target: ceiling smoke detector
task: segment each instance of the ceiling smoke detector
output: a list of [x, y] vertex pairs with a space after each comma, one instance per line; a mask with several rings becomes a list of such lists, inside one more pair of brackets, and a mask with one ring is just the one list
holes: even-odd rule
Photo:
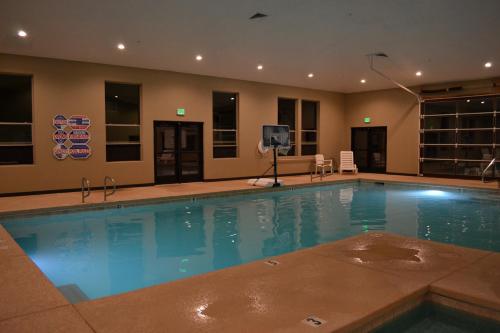
[[256, 13], [249, 18], [251, 20], [264, 18], [269, 16], [268, 15], [263, 13], [258, 12]]

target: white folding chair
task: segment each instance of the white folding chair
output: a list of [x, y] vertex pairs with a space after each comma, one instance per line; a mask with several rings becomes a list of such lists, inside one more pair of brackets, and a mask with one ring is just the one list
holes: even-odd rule
[[356, 164], [354, 164], [354, 160], [353, 153], [352, 151], [341, 151], [340, 154], [340, 158], [339, 173], [341, 174], [345, 171], [350, 171], [354, 173], [355, 175], [358, 172]]

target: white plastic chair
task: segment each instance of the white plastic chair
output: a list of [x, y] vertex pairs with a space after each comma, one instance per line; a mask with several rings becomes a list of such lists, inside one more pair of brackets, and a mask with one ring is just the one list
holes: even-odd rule
[[358, 172], [356, 164], [354, 164], [354, 160], [353, 153], [352, 151], [341, 151], [340, 154], [340, 158], [339, 173], [341, 174], [345, 171], [350, 171], [354, 173], [355, 175]]
[[324, 155], [322, 154], [316, 154], [315, 157], [315, 173], [317, 176], [318, 169], [321, 169], [321, 172], [324, 176], [325, 172], [325, 168], [329, 168], [330, 170], [330, 174], [333, 174], [333, 160], [325, 160]]

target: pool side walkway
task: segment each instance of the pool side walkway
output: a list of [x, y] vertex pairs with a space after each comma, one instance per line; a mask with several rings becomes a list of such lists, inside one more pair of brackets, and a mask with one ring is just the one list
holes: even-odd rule
[[[267, 259], [122, 294], [71, 305], [19, 247], [6, 231], [0, 225], [0, 332], [198, 332], [340, 332], [365, 331], [420, 302], [425, 298], [476, 313], [500, 321], [500, 254], [383, 233], [369, 233], [272, 258], [273, 262]], [[249, 189], [243, 180], [211, 183], [197, 183], [123, 189], [110, 199], [124, 201], [149, 195], [153, 198], [176, 195], [185, 195]], [[0, 207], [4, 212], [56, 207], [58, 200], [64, 198], [64, 206], [78, 205], [79, 192], [36, 196], [0, 198]], [[381, 181], [425, 182], [449, 186], [495, 188], [497, 184], [447, 179], [435, 180], [421, 177], [377, 175], [342, 176], [334, 175], [326, 180], [367, 179]], [[288, 184], [298, 185], [310, 182], [309, 176], [285, 177]], [[95, 203], [103, 199], [94, 193]]]
[[[108, 203], [114, 203], [138, 200], [149, 200], [207, 194], [213, 194], [222, 192], [259, 190], [263, 188], [248, 185], [246, 179], [236, 180], [172, 184], [125, 188], [118, 189], [116, 193], [108, 198]], [[322, 179], [315, 178], [311, 184], [310, 175], [292, 176], [281, 177], [288, 186], [308, 185], [315, 184], [362, 180], [392, 182], [404, 182], [466, 188], [479, 189], [500, 190], [500, 183], [496, 182], [483, 183], [478, 180], [468, 180], [394, 175], [362, 173], [355, 175], [346, 174], [341, 176], [337, 173]], [[21, 212], [32, 210], [52, 209], [58, 207], [70, 207], [81, 206], [81, 192], [58, 193], [4, 197], [0, 197], [0, 214], [11, 212]], [[103, 205], [103, 190], [95, 190], [86, 200], [86, 205]]]

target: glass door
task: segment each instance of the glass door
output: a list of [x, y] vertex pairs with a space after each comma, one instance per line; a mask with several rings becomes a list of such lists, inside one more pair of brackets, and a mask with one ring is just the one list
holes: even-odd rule
[[155, 145], [155, 183], [173, 183], [180, 182], [199, 181], [203, 179], [203, 123], [154, 121]]
[[363, 127], [361, 128], [352, 128], [351, 135], [351, 149], [354, 155], [354, 159], [359, 171], [364, 172], [369, 172], [386, 173], [386, 145], [387, 127]]

